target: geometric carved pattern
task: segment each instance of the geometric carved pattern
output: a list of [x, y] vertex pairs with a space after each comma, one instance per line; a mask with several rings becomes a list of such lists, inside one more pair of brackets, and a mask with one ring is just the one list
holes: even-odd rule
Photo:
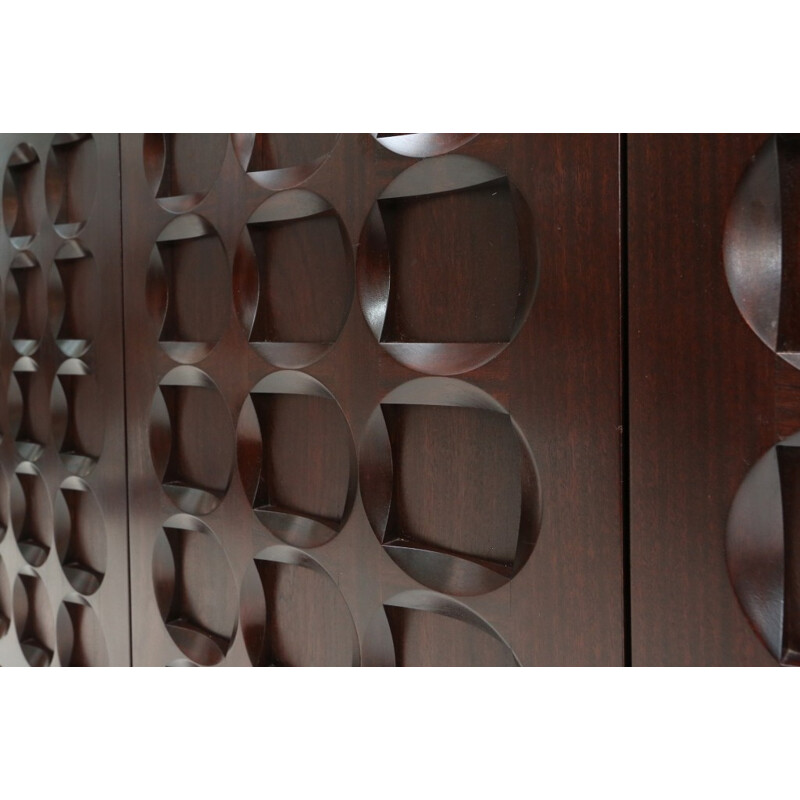
[[800, 411], [796, 387], [800, 368], [800, 160], [800, 136], [778, 134], [767, 139], [743, 175], [729, 212], [725, 236], [725, 265], [728, 284], [739, 311], [752, 330], [781, 359], [776, 364], [775, 408], [779, 434], [791, 429], [791, 435], [773, 447], [750, 469], [739, 489], [730, 510], [727, 531], [727, 557], [730, 576], [740, 604], [762, 642], [781, 664], [800, 666], [800, 433], [796, 432]]
[[440, 155], [451, 151], [465, 144], [474, 138], [476, 134], [442, 134], [408, 133], [403, 134], [391, 133], [376, 133], [375, 138], [380, 144], [393, 152], [405, 156], [419, 158]]
[[[486, 135], [234, 134], [226, 137], [148, 134], [121, 138], [127, 388], [134, 664], [164, 665], [346, 665], [419, 664], [618, 663], [620, 633], [595, 620], [604, 633], [600, 647], [553, 631], [549, 612], [571, 630], [595, 614], [597, 591], [618, 593], [617, 427], [592, 428], [585, 441], [599, 445], [596, 458], [572, 456], [574, 420], [598, 413], [617, 420], [617, 250], [597, 247], [595, 234], [616, 206], [614, 170], [589, 190], [575, 186], [596, 162], [578, 140]], [[536, 579], [534, 547], [544, 534], [544, 481], [532, 453], [542, 444], [549, 476], [566, 457], [578, 473], [569, 484], [550, 483], [550, 498], [557, 508]], [[542, 356], [563, 341], [565, 375], [553, 380], [554, 364]], [[591, 336], [573, 344], [573, 318], [589, 313]], [[601, 164], [614, 165], [614, 140], [603, 140]], [[545, 290], [548, 298], [541, 319], [533, 311], [534, 294]], [[538, 287], [542, 265], [550, 264], [549, 281]], [[580, 587], [572, 579], [575, 569], [588, 576]], [[603, 391], [586, 392], [588, 376]], [[589, 207], [587, 191], [606, 211]], [[592, 484], [591, 503], [581, 482]]]
[[356, 631], [347, 606], [331, 577], [317, 561], [298, 550], [284, 546], [275, 546], [258, 554], [245, 576], [242, 592], [242, 628], [249, 656], [253, 666], [356, 666], [361, 662]]
[[217, 388], [208, 376], [194, 367], [185, 366], [176, 368], [163, 378], [154, 399], [151, 413], [150, 440], [154, 468], [161, 479], [164, 491], [181, 510], [194, 514], [207, 514], [217, 506], [228, 490], [234, 459], [233, 427], [228, 410]]
[[82, 357], [92, 345], [98, 325], [100, 294], [100, 284], [97, 264], [91, 254], [75, 239], [61, 246], [55, 257], [54, 268], [51, 272], [49, 289], [52, 329], [58, 348], [68, 357]]
[[532, 229], [525, 203], [500, 169], [475, 159], [454, 155], [421, 161], [400, 174], [383, 192], [371, 211], [359, 244], [359, 292], [363, 311], [377, 340], [394, 358], [415, 370], [442, 375], [458, 374], [477, 367], [497, 356], [520, 331], [533, 301], [537, 271]]
[[370, 418], [360, 453], [362, 499], [375, 534], [394, 562], [420, 582], [448, 594], [471, 595], [492, 591], [513, 578], [531, 555], [539, 528], [540, 504], [538, 481], [532, 456], [511, 416], [494, 399], [476, 388], [455, 379], [421, 378], [403, 385], [385, 397]]
[[109, 659], [107, 647], [101, 624], [95, 612], [86, 600], [77, 596], [63, 601], [57, 616], [56, 625], [57, 647], [61, 664], [72, 667], [109, 666]]
[[55, 646], [55, 624], [45, 585], [37, 573], [31, 570], [25, 570], [18, 574], [14, 588], [14, 619], [18, 640], [26, 661], [33, 667], [47, 666], [51, 663]]
[[0, 665], [126, 665], [130, 663], [126, 465], [122, 331], [119, 140], [114, 134], [29, 134], [21, 137], [0, 134], [0, 164], [5, 165], [0, 250], [3, 319], [0, 342], [1, 407], [0, 476], [0, 627]]
[[151, 190], [162, 207], [173, 212], [185, 211], [201, 202], [216, 180], [225, 153], [227, 136], [220, 134], [199, 134], [180, 133], [176, 134], [147, 134], [144, 138], [144, 165]]
[[256, 517], [279, 538], [297, 547], [313, 547], [326, 543], [341, 530], [346, 521], [354, 498], [356, 485], [356, 454], [349, 428], [336, 401], [327, 389], [314, 379], [301, 373], [285, 371], [271, 374], [251, 390], [240, 417], [238, 436], [240, 473]]
[[224, 552], [214, 534], [207, 525], [187, 515], [177, 515], [167, 520], [157, 539], [153, 556], [153, 583], [164, 623], [169, 634], [183, 653], [193, 662], [203, 665], [213, 665], [222, 660], [227, 652], [236, 632], [237, 614], [235, 587]]
[[3, 179], [3, 217], [6, 230], [12, 245], [19, 250], [30, 246], [38, 231], [36, 195], [40, 169], [39, 158], [31, 144], [24, 143], [15, 148], [8, 159]]
[[249, 177], [262, 186], [275, 191], [293, 187], [306, 180], [323, 164], [338, 140], [338, 135], [322, 133], [318, 134], [296, 133], [292, 134], [260, 134], [234, 134], [232, 138], [237, 158]]
[[250, 218], [241, 236], [234, 267], [235, 296], [239, 317], [253, 347], [266, 359], [277, 366], [288, 368], [302, 368], [318, 360], [331, 348], [338, 338], [351, 306], [354, 288], [352, 257], [342, 222], [324, 199], [310, 192], [295, 190], [277, 194], [262, 204]]
[[97, 179], [97, 150], [94, 138], [89, 134], [59, 134], [54, 137], [48, 158], [46, 174], [47, 208], [56, 230], [62, 237], [75, 237], [84, 226], [91, 212], [95, 198]]
[[205, 357], [213, 348], [226, 327], [229, 312], [230, 278], [222, 245], [212, 228], [200, 217], [191, 215], [177, 218], [162, 231], [152, 252], [147, 284], [147, 302], [154, 320], [160, 325], [159, 344], [172, 359], [185, 363], [193, 363]]
[[420, 591], [410, 591], [392, 598], [383, 605], [391, 632], [397, 666], [460, 666], [466, 663], [475, 666], [519, 666], [519, 662], [511, 649], [495, 630], [467, 608], [447, 598]]

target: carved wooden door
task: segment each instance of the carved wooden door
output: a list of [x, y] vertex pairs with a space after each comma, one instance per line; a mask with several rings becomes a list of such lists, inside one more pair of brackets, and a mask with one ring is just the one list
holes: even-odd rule
[[65, 134], [0, 136], [3, 188], [0, 264], [3, 297], [0, 351], [0, 664], [457, 665], [622, 664], [624, 660], [623, 546], [621, 464], [620, 162], [617, 136], [176, 134], [114, 135]]
[[617, 136], [154, 134], [121, 138], [133, 649], [134, 665], [623, 664], [624, 644], [620, 457], [620, 382], [619, 161]]
[[767, 665], [797, 663], [800, 644], [800, 571], [798, 530], [800, 397], [798, 346], [798, 229], [800, 147], [796, 138], [757, 135], [629, 136], [629, 195], [631, 515], [632, 664], [701, 665]]
[[1, 665], [127, 665], [130, 661], [126, 472], [119, 195], [119, 143], [117, 135], [59, 134], [0, 135], [0, 162], [4, 166], [2, 220], [0, 228], [0, 280], [3, 292], [0, 361], [0, 660]]

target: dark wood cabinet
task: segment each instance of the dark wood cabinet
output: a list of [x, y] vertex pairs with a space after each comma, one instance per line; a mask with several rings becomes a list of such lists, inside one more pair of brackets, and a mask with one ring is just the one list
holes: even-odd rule
[[443, 134], [270, 134], [10, 135], [0, 136], [4, 180], [0, 256], [3, 322], [0, 346], [0, 665], [601, 665], [794, 663], [800, 655], [800, 569], [795, 540], [800, 382], [796, 376], [797, 144], [792, 137]]

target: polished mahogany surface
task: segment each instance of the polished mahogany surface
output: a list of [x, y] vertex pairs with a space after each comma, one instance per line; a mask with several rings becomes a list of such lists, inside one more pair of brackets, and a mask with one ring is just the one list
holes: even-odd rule
[[620, 458], [620, 309], [618, 140], [616, 136], [402, 135], [149, 134], [121, 139], [133, 643], [133, 664], [324, 665], [460, 664], [623, 664], [624, 648]]
[[0, 665], [126, 665], [130, 663], [129, 593], [120, 226], [119, 137], [105, 134], [0, 135], [0, 161], [3, 171], [2, 225], [0, 229], [0, 279], [3, 288], [0, 399]]

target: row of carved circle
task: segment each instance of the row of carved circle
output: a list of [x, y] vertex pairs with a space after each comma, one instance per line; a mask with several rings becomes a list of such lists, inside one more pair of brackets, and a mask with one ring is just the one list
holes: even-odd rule
[[97, 161], [96, 144], [91, 134], [57, 134], [51, 142], [43, 182], [39, 155], [30, 143], [22, 143], [14, 148], [6, 164], [3, 177], [2, 212], [5, 229], [13, 245], [18, 249], [28, 248], [40, 231], [38, 209], [41, 205], [42, 196], [38, 193], [44, 191], [44, 203], [56, 232], [63, 238], [72, 238], [82, 230], [91, 213], [95, 201], [97, 177]]
[[31, 567], [42, 567], [55, 549], [66, 579], [75, 591], [84, 596], [92, 595], [99, 589], [105, 577], [107, 558], [107, 541], [104, 517], [94, 492], [86, 481], [74, 475], [62, 480], [53, 505], [45, 480], [36, 465], [30, 462], [23, 462], [16, 467], [10, 488], [4, 471], [0, 470], [0, 542], [11, 532], [24, 559]]
[[32, 666], [50, 666], [56, 651], [62, 666], [107, 666], [109, 662], [106, 641], [96, 612], [89, 599], [76, 593], [68, 595], [60, 604], [57, 615], [53, 611], [46, 585], [36, 569], [27, 566], [16, 575], [12, 588], [2, 558], [0, 558], [0, 638], [4, 637], [14, 625], [18, 642], [26, 661]]
[[[339, 663], [318, 665], [359, 666], [364, 662], [357, 632], [350, 610], [333, 577], [314, 556], [287, 545], [272, 545], [259, 552], [247, 566], [237, 593], [236, 581], [221, 544], [209, 526], [197, 519], [185, 514], [178, 514], [167, 520], [155, 541], [153, 555], [153, 580], [161, 618], [170, 637], [186, 658], [171, 662], [170, 666], [212, 666], [224, 660], [241, 627], [247, 653], [252, 666], [278, 666], [270, 649], [269, 617], [276, 613], [262, 589], [262, 569], [288, 569], [308, 570], [324, 583], [327, 596], [326, 610], [335, 617], [336, 635]], [[412, 590], [399, 593], [386, 600], [381, 610], [370, 623], [368, 632], [372, 651], [367, 657], [368, 662], [392, 663], [396, 655], [385, 611], [391, 606], [452, 617], [495, 639], [507, 650], [513, 663], [519, 664], [509, 645], [495, 629], [479, 615], [459, 600], [426, 590]], [[178, 582], [187, 591], [186, 580], [192, 580], [192, 567], [205, 571], [213, 566], [215, 589], [213, 605], [205, 610], [214, 617], [213, 631], [200, 620], [189, 618], [183, 599], [175, 593]], [[179, 537], [193, 540], [194, 561], [188, 565], [178, 562]], [[179, 581], [176, 576], [178, 569], [184, 573]], [[196, 562], [202, 556], [203, 564]]]
[[[796, 207], [786, 206], [786, 200], [797, 193], [795, 170], [800, 154], [800, 138], [796, 135], [772, 135], [754, 156], [743, 173], [729, 209], [723, 242], [724, 264], [729, 289], [740, 313], [754, 334], [778, 357], [795, 369], [800, 369], [795, 319], [789, 319], [788, 330], [783, 318], [786, 295], [796, 294], [796, 283], [784, 281], [786, 271], [798, 268], [788, 260], [798, 257], [797, 249], [785, 246], [785, 233], [796, 225]], [[755, 631], [775, 659], [782, 663], [798, 663], [796, 644], [785, 640], [786, 558], [786, 537], [789, 532], [784, 516], [787, 505], [786, 491], [796, 497], [797, 487], [786, 483], [783, 472], [793, 469], [794, 453], [800, 453], [800, 432], [772, 446], [750, 469], [739, 486], [729, 511], [726, 533], [726, 556], [730, 578], [740, 604]]]
[[[384, 397], [369, 420], [357, 454], [347, 419], [335, 398], [321, 382], [300, 371], [279, 371], [271, 374], [253, 386], [242, 408], [236, 430], [221, 392], [211, 378], [197, 367], [183, 366], [172, 369], [161, 381], [153, 402], [150, 421], [150, 444], [154, 469], [168, 498], [183, 512], [194, 515], [207, 515], [219, 505], [228, 492], [236, 459], [241, 482], [256, 519], [278, 538], [295, 547], [311, 548], [323, 545], [334, 538], [346, 523], [358, 488], [374, 533], [394, 561], [406, 572], [424, 584], [449, 594], [468, 595], [488, 592], [508, 582], [522, 568], [533, 550], [540, 523], [540, 489], [534, 458], [525, 437], [508, 412], [494, 398], [472, 385], [453, 378], [421, 378], [405, 383]], [[512, 428], [519, 454], [521, 495], [516, 554], [512, 563], [503, 566], [453, 553], [401, 546], [386, 536], [392, 497], [393, 458], [384, 410], [391, 406], [430, 406], [459, 408], [499, 414]], [[334, 410], [339, 432], [346, 431], [346, 452], [340, 454], [339, 463], [349, 465], [346, 483], [342, 483], [341, 515], [329, 520], [297, 509], [280, 507], [259, 499], [259, 486], [263, 465], [263, 441], [259, 409], [263, 400], [288, 397], [314, 398], [327, 404]], [[205, 417], [214, 433], [216, 444], [215, 466], [219, 468], [212, 485], [199, 486], [184, 478], [181, 467], [171, 456], [180, 449], [172, 431], [184, 428], [173, 415], [191, 393], [205, 393]], [[336, 431], [328, 431], [330, 441], [343, 441]]]
[[22, 356], [31, 356], [39, 349], [49, 324], [57, 346], [66, 357], [82, 357], [89, 351], [96, 335], [99, 320], [101, 292], [100, 271], [90, 251], [77, 240], [71, 240], [58, 250], [49, 269], [45, 271], [32, 253], [26, 251], [18, 254], [10, 263], [5, 284], [5, 311], [7, 332], [14, 349]]
[[64, 361], [57, 370], [48, 399], [46, 380], [43, 372], [33, 358], [21, 357], [13, 366], [9, 383], [7, 406], [9, 410], [11, 433], [19, 458], [33, 463], [40, 459], [52, 437], [65, 468], [76, 476], [87, 477], [93, 472], [101, 455], [105, 438], [104, 408], [97, 382], [88, 365], [80, 359], [71, 358]]
[[[357, 251], [357, 281], [352, 272], [353, 255], [342, 219], [325, 199], [307, 190], [290, 190], [273, 195], [253, 213], [240, 234], [233, 264], [233, 280], [229, 280], [226, 253], [211, 223], [192, 213], [175, 218], [161, 231], [151, 253], [146, 283], [146, 302], [163, 350], [178, 363], [197, 363], [209, 354], [225, 332], [231, 301], [252, 346], [266, 360], [280, 368], [301, 369], [319, 360], [331, 349], [345, 327], [356, 288], [364, 317], [379, 345], [397, 361], [422, 373], [452, 375], [476, 369], [499, 355], [518, 334], [530, 311], [538, 278], [538, 266], [529, 210], [522, 196], [509, 184], [503, 172], [484, 162], [461, 156], [445, 156], [414, 164], [394, 180], [375, 203], [363, 229]], [[509, 238], [508, 251], [490, 250], [499, 263], [483, 264], [475, 271], [489, 288], [497, 280], [496, 269], [510, 270], [500, 318], [494, 321], [491, 333], [479, 334], [467, 327], [459, 340], [437, 341], [435, 332], [425, 338], [392, 328], [388, 321], [394, 275], [390, 252], [392, 232], [384, 223], [380, 202], [479, 188], [483, 202], [496, 209], [500, 190], [508, 200], [504, 213], [507, 230], [517, 232]], [[274, 317], [286, 310], [275, 309], [268, 285], [270, 264], [260, 264], [253, 238], [285, 231], [287, 225], [304, 225], [330, 221], [324, 232], [325, 286], [306, 279], [302, 298], [317, 310], [312, 325], [325, 327], [312, 335], [305, 331], [301, 337], [277, 330]], [[190, 262], [189, 253], [203, 261], [204, 298], [211, 305], [193, 331], [182, 319], [176, 281], [181, 261]], [[321, 231], [315, 228], [305, 239], [320, 242]], [[452, 281], [456, 282], [458, 265], [454, 265]], [[193, 293], [197, 292], [196, 282], [190, 282]]]
[[[143, 160], [145, 175], [156, 201], [167, 210], [174, 213], [186, 212], [200, 203], [213, 188], [226, 154], [228, 136], [224, 134], [145, 134], [143, 146]], [[235, 155], [242, 169], [254, 182], [274, 192], [296, 187], [307, 180], [326, 162], [337, 143], [340, 134], [253, 134], [230, 134]], [[376, 141], [392, 152], [412, 158], [423, 158], [445, 154], [457, 149], [472, 139], [477, 134], [372, 134]], [[195, 156], [196, 166], [203, 165], [199, 185], [182, 186], [180, 171], [172, 162], [172, 150], [180, 145], [185, 142], [188, 154], [197, 147], [203, 156]], [[290, 153], [282, 145], [293, 143], [296, 149]], [[196, 178], [195, 169], [188, 177]]]

